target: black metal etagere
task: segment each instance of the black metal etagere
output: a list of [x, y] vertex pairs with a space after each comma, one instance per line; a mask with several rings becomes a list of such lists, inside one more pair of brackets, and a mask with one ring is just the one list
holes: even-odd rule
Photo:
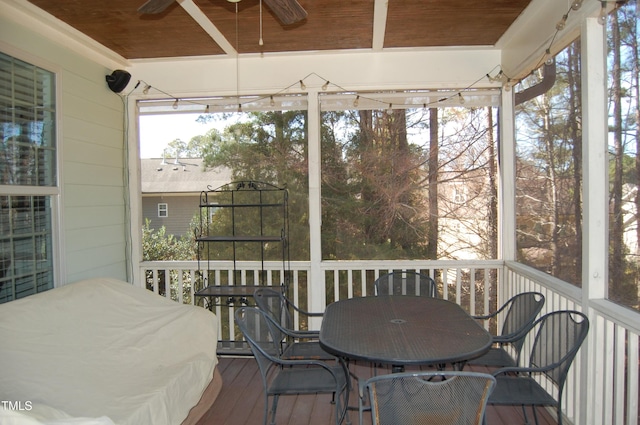
[[[290, 272], [289, 245], [288, 189], [267, 183], [254, 181], [235, 181], [214, 189], [210, 187], [200, 195], [200, 220], [195, 237], [197, 248], [198, 269], [195, 295], [199, 302], [205, 302], [207, 307], [213, 310], [216, 305], [228, 307], [253, 304], [251, 299], [256, 288], [268, 284], [267, 277], [269, 272], [264, 265], [268, 260], [281, 262], [279, 276], [280, 282], [270, 282], [272, 286], [279, 285], [284, 293], [288, 295]], [[242, 274], [237, 265], [242, 261], [259, 261], [259, 270], [253, 272], [252, 283], [242, 282]], [[218, 351], [229, 353], [237, 348], [244, 353], [246, 346], [238, 347], [231, 341], [220, 341]], [[233, 271], [227, 274], [215, 269], [215, 265], [224, 260], [233, 262]]]

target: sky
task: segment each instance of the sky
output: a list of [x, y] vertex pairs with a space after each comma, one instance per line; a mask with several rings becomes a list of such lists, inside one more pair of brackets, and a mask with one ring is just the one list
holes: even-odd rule
[[[167, 115], [144, 115], [139, 118], [140, 144], [140, 158], [162, 158], [164, 148], [175, 139], [179, 139], [186, 143], [193, 137], [199, 135], [203, 135], [210, 129], [214, 127], [218, 123], [213, 122], [206, 124], [202, 124], [195, 121], [200, 114], [169, 114]], [[167, 151], [167, 157], [172, 157], [175, 153]]]

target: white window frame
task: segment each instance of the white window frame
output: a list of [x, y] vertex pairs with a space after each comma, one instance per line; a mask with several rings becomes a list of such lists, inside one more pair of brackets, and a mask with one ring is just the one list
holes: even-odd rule
[[[158, 203], [157, 206], [157, 210], [158, 218], [165, 218], [169, 217], [168, 204], [169, 203]], [[164, 212], [164, 216], [163, 214]]]
[[66, 280], [66, 268], [64, 262], [65, 243], [63, 236], [64, 221], [60, 209], [63, 204], [62, 198], [61, 183], [63, 179], [62, 162], [63, 141], [61, 130], [62, 104], [60, 100], [63, 92], [61, 75], [62, 71], [60, 66], [46, 61], [39, 57], [31, 55], [8, 44], [0, 41], [0, 51], [4, 54], [25, 62], [52, 73], [55, 86], [55, 119], [56, 123], [55, 136], [55, 186], [47, 186], [0, 185], [0, 195], [8, 196], [45, 196], [50, 198], [51, 215], [50, 215], [52, 259], [53, 269], [53, 287], [60, 287]]

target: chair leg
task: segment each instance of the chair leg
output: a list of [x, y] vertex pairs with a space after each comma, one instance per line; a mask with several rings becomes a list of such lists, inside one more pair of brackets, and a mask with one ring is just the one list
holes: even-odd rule
[[269, 408], [269, 397], [267, 393], [265, 392], [264, 406], [263, 421], [263, 425], [267, 425]]
[[336, 425], [340, 425], [344, 421], [346, 425], [352, 425], [348, 413], [349, 407], [349, 403], [350, 385], [348, 382], [343, 390], [344, 395], [341, 401], [340, 394], [337, 395], [337, 402], [335, 406], [336, 418]]
[[273, 397], [272, 413], [271, 418], [271, 424], [269, 425], [276, 425], [275, 419], [276, 415], [277, 406], [279, 395], [277, 394], [276, 393]]

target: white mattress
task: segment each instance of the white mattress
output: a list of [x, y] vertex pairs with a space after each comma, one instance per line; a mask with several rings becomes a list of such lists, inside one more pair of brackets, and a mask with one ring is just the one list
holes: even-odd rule
[[[191, 407], [197, 403], [211, 378], [216, 364], [217, 319], [214, 314], [200, 307], [182, 305], [127, 283], [111, 279], [93, 279], [68, 285], [23, 299], [0, 305], [0, 400], [28, 403], [32, 409], [16, 412], [42, 422], [75, 418], [82, 418], [91, 423], [127, 425], [162, 424], [178, 425], [186, 417]], [[5, 419], [10, 421], [8, 412], [4, 412]]]

